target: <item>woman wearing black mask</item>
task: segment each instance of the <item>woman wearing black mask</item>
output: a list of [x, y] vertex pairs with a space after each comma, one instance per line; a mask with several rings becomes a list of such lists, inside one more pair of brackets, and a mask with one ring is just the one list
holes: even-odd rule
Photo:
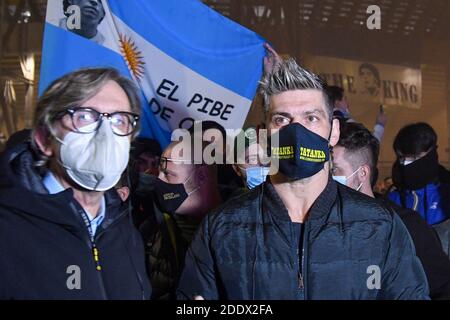
[[404, 207], [418, 211], [425, 220], [431, 225], [439, 223], [450, 218], [450, 179], [448, 179], [449, 173], [445, 168], [439, 165], [437, 149], [437, 136], [432, 127], [425, 123], [415, 123], [407, 126], [401, 129], [397, 135], [394, 142], [394, 149], [397, 155], [397, 159], [393, 166], [392, 175], [395, 189], [387, 195], [393, 201]]
[[153, 208], [154, 214], [142, 224], [140, 230], [145, 240], [147, 265], [148, 265], [151, 283], [154, 284], [152, 298], [161, 300], [174, 299], [179, 276], [184, 264], [184, 256], [197, 228], [205, 214], [206, 214], [222, 202], [218, 191], [216, 167], [214, 165], [194, 164], [186, 158], [179, 156], [176, 151], [184, 147], [183, 142], [173, 142], [164, 151], [160, 160], [159, 177], [141, 174], [140, 180], [147, 186], [146, 190], [151, 190], [154, 201]]

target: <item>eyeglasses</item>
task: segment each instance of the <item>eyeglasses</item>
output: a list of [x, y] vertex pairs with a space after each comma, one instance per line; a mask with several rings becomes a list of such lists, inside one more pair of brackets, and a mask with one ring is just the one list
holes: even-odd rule
[[167, 167], [167, 163], [169, 162], [187, 164], [191, 164], [193, 163], [189, 160], [175, 159], [165, 157], [161, 157], [160, 160], [159, 166], [159, 170], [163, 172], [166, 171]]
[[61, 118], [68, 114], [71, 119], [73, 127], [78, 133], [91, 133], [97, 131], [100, 127], [105, 117], [109, 120], [111, 129], [112, 129], [113, 133], [119, 136], [127, 136], [131, 134], [136, 130], [139, 116], [133, 113], [127, 112], [102, 113], [90, 107], [78, 107], [74, 108], [69, 108], [63, 111], [60, 115]]

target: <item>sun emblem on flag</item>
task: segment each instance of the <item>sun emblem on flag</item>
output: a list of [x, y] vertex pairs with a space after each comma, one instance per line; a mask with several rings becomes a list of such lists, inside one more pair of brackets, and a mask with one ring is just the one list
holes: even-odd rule
[[137, 80], [140, 80], [144, 74], [144, 67], [145, 62], [143, 61], [143, 57], [133, 40], [125, 35], [119, 34], [119, 38], [121, 51], [126, 61], [128, 66], [133, 74]]

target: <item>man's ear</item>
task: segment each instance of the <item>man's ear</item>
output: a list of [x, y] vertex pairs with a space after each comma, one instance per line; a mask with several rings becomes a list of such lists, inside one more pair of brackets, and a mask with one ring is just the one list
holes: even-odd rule
[[52, 145], [51, 140], [51, 136], [48, 130], [43, 127], [37, 127], [34, 133], [34, 137], [36, 144], [40, 150], [45, 156], [50, 157], [53, 155]]
[[119, 195], [119, 196], [124, 203], [128, 198], [130, 193], [130, 189], [126, 186], [122, 186], [124, 187], [117, 188], [116, 190]]
[[369, 180], [370, 183], [371, 171], [371, 170], [369, 166], [367, 165], [362, 165], [358, 173], [358, 175], [360, 179], [360, 181], [364, 182], [367, 180]]
[[332, 147], [336, 145], [338, 143], [340, 135], [340, 124], [338, 119], [333, 119], [332, 121], [332, 125], [330, 137], [330, 142], [329, 142]]

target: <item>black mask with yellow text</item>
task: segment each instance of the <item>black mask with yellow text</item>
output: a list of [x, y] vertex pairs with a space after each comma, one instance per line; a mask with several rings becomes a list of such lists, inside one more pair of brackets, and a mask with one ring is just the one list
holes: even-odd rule
[[185, 201], [188, 196], [188, 194], [183, 183], [175, 184], [168, 183], [154, 176], [148, 175], [149, 179], [153, 180], [154, 194], [156, 198], [157, 205], [162, 212], [167, 213], [174, 213], [181, 205]]
[[[279, 146], [271, 146], [270, 154], [272, 159], [278, 159], [279, 163], [279, 171], [284, 175], [293, 180], [299, 180], [310, 177], [316, 174], [324, 168], [324, 163], [329, 161], [330, 155], [328, 140], [307, 129], [299, 123], [292, 123], [278, 130], [274, 135], [278, 135]], [[277, 141], [272, 137], [271, 142]]]

